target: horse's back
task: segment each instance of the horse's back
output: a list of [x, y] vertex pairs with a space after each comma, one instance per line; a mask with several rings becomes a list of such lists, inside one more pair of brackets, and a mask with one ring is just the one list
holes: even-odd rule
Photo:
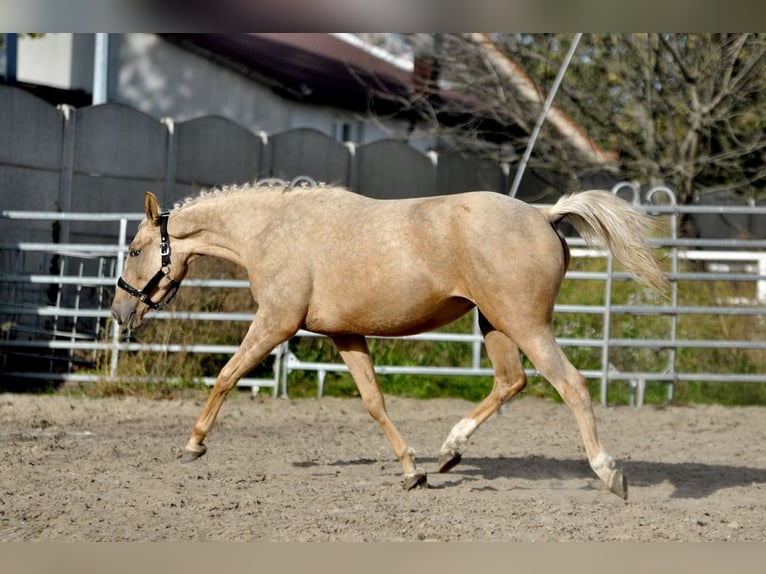
[[522, 235], [529, 230], [538, 228], [544, 217], [537, 209], [521, 201], [495, 192], [485, 191], [474, 191], [455, 194], [401, 199], [378, 199], [366, 197], [341, 188], [329, 188], [308, 193], [295, 202], [295, 208], [306, 213], [303, 223], [325, 234], [330, 226], [340, 233], [393, 235], [406, 232], [409, 239], [435, 234], [444, 240], [444, 231], [449, 228], [476, 228], [499, 233], [503, 230], [507, 236]]
[[365, 258], [370, 265], [408, 267], [404, 262], [410, 262], [420, 268], [435, 270], [448, 268], [457, 272], [470, 273], [497, 266], [502, 260], [524, 258], [525, 254], [534, 258], [560, 256], [562, 251], [558, 236], [540, 210], [519, 200], [495, 192], [481, 191], [408, 199], [373, 199], [346, 190], [331, 188], [304, 195], [293, 207], [301, 216], [289, 218], [297, 227], [291, 231], [294, 243], [320, 258], [323, 264], [337, 263], [345, 266], [350, 262], [362, 263]]

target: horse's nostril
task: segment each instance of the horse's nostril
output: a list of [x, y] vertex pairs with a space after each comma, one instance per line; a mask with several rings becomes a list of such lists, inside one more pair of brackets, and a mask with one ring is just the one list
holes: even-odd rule
[[116, 307], [112, 307], [112, 316], [117, 323], [119, 325], [120, 325], [124, 324], [126, 320], [125, 313], [121, 311], [120, 310], [120, 309]]

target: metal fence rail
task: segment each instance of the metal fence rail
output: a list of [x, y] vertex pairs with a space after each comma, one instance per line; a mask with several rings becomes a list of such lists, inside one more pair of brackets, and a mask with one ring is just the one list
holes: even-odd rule
[[[683, 214], [766, 214], [766, 208], [742, 206], [677, 206], [670, 190], [658, 187], [641, 196], [637, 185], [622, 183], [611, 190], [634, 202], [637, 208], [666, 218], [670, 232], [667, 237], [653, 238], [650, 243], [668, 253], [672, 290], [669, 300], [613, 302], [614, 282], [629, 280], [628, 274], [615, 270], [610, 253], [588, 248], [579, 238], [569, 238], [573, 259], [604, 258], [604, 271], [568, 271], [569, 281], [603, 282], [603, 301], [597, 304], [557, 303], [556, 315], [595, 315], [602, 319], [600, 336], [557, 339], [563, 347], [594, 348], [600, 355], [600, 368], [582, 370], [586, 378], [600, 380], [600, 403], [607, 404], [609, 382], [628, 381], [635, 394], [633, 401], [640, 406], [647, 382], [660, 382], [668, 386], [668, 399], [672, 398], [673, 383], [683, 381], [766, 383], [766, 367], [750, 372], [707, 372], [679, 371], [676, 356], [681, 349], [766, 351], [766, 340], [727, 337], [691, 340], [678, 335], [679, 318], [704, 315], [714, 322], [729, 317], [755, 317], [761, 320], [766, 313], [766, 239], [691, 239], [677, 237], [678, 219]], [[124, 263], [129, 225], [143, 219], [143, 214], [131, 213], [109, 214], [1, 211], [0, 218], [13, 220], [113, 224], [116, 230], [112, 236], [96, 243], [80, 232], [85, 239], [68, 243], [1, 240], [0, 262], [9, 262], [0, 269], [0, 360], [6, 377], [87, 382], [116, 377], [121, 352], [232, 354], [236, 345], [141, 343], [127, 340], [110, 319], [109, 307], [116, 279]], [[472, 358], [470, 366], [434, 365], [376, 365], [377, 373], [440, 376], [491, 376], [492, 370], [482, 365], [483, 342], [475, 313], [471, 333], [431, 332], [404, 338], [408, 340], [441, 341], [456, 345], [470, 345]], [[345, 364], [314, 362], [300, 359], [294, 345], [284, 344], [274, 351], [273, 377], [241, 380], [240, 384], [257, 390], [264, 386], [287, 397], [289, 373], [300, 371], [316, 372], [320, 397], [327, 372], [348, 372]], [[679, 305], [678, 284], [684, 282], [739, 282], [753, 285], [753, 295], [742, 300], [716, 302], [710, 305]], [[611, 326], [614, 317], [663, 317], [670, 323], [665, 336], [656, 338], [614, 336]], [[643, 368], [619, 369], [613, 363], [613, 354], [625, 349], [664, 352], [668, 360], [660, 371]], [[151, 313], [152, 320], [251, 322], [253, 313], [246, 310], [228, 313], [163, 311]], [[247, 280], [187, 279], [183, 287], [247, 289]], [[87, 372], [92, 365], [83, 353], [109, 352], [109, 373]], [[31, 356], [35, 369], [8, 370], [9, 358]], [[44, 262], [56, 257], [58, 273], [46, 272], [39, 259], [31, 265], [24, 259], [36, 255]], [[55, 286], [56, 297], [33, 296]], [[199, 378], [212, 385], [215, 372]], [[295, 338], [318, 336], [302, 330]], [[691, 262], [698, 262], [695, 269], [681, 269]], [[530, 368], [528, 376], [538, 375]]]

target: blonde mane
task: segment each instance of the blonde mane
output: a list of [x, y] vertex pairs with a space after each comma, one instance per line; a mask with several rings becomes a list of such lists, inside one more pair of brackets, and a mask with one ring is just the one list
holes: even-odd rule
[[217, 197], [233, 195], [241, 193], [254, 193], [271, 192], [284, 193], [301, 190], [310, 190], [320, 188], [327, 188], [334, 187], [322, 182], [317, 182], [316, 185], [311, 185], [304, 181], [297, 183], [274, 178], [240, 185], [236, 184], [226, 185], [209, 189], [202, 189], [197, 196], [190, 196], [176, 202], [173, 207], [174, 210], [180, 210]]
[[181, 210], [205, 201], [219, 197], [234, 195], [241, 193], [286, 192], [293, 190], [289, 183], [249, 183], [241, 185], [227, 185], [210, 189], [202, 189], [197, 196], [190, 196], [176, 202], [173, 207], [174, 210]]

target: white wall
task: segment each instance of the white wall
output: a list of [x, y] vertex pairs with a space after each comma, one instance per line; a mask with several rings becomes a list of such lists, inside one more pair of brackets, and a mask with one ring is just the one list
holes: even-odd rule
[[154, 34], [111, 35], [110, 52], [113, 74], [110, 90], [110, 100], [130, 105], [155, 117], [170, 116], [179, 121], [211, 114], [224, 116], [254, 131], [277, 131], [290, 122], [290, 110], [278, 97], [252, 80], [162, 39]]
[[65, 33], [48, 33], [36, 39], [24, 35], [18, 39], [18, 61], [17, 80], [22, 81], [65, 89], [82, 89], [90, 91], [92, 87], [93, 49], [93, 40], [84, 35]]

